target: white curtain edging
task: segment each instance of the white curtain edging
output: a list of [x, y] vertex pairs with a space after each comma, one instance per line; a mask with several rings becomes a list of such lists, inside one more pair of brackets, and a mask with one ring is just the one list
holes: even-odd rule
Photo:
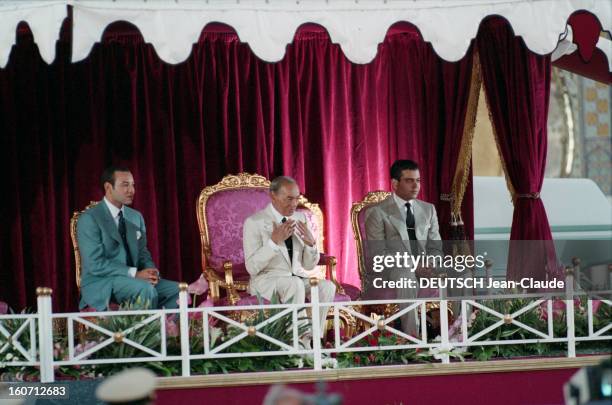
[[24, 20], [29, 26], [42, 58], [46, 63], [50, 64], [55, 60], [56, 48], [56, 42], [59, 38], [62, 23], [67, 15], [67, 1], [1, 1], [0, 6], [0, 68], [4, 68], [8, 62], [12, 47], [15, 43], [17, 35], [16, 30], [19, 23]]

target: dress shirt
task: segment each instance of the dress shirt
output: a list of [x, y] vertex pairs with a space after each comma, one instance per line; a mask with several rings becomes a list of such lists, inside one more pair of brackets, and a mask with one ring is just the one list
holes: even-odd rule
[[403, 218], [404, 222], [406, 222], [407, 212], [406, 213], [407, 208], [406, 203], [410, 204], [411, 213], [414, 215], [414, 208], [412, 202], [413, 201], [407, 201], [401, 198], [394, 193], [393, 192], [393, 197], [395, 202], [398, 207], [401, 214]]
[[[118, 208], [107, 199], [104, 197], [103, 201], [107, 206], [110, 212], [114, 222], [118, 229], [119, 223], [119, 214], [121, 211], [125, 219], [125, 212], [122, 204], [122, 208]], [[137, 267], [131, 267], [128, 269], [128, 273], [131, 277], [135, 277], [137, 271]]]

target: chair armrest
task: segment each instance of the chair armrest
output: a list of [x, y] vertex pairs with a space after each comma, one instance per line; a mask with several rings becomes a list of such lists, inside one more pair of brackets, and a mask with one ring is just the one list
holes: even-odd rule
[[217, 279], [220, 283], [222, 287], [227, 288], [228, 286], [232, 286], [234, 282], [232, 273], [233, 265], [231, 261], [218, 257], [210, 256], [212, 257], [207, 258], [206, 264], [207, 264], [206, 268], [207, 272], [212, 274], [213, 277]]
[[223, 262], [223, 266], [225, 277], [225, 281], [227, 286], [230, 287], [234, 285], [233, 274], [233, 266], [232, 262], [228, 260]]
[[328, 255], [324, 253], [321, 253], [318, 265], [326, 265], [326, 278], [333, 282], [336, 286], [336, 290], [338, 294], [345, 294], [344, 288], [342, 286], [337, 280], [336, 272], [336, 268], [337, 260], [335, 256]]
[[237, 290], [245, 288], [246, 283], [248, 283], [250, 276], [244, 263], [235, 263], [222, 257], [211, 256], [207, 258], [207, 266], [210, 272], [211, 271], [218, 277], [220, 286], [227, 290], [230, 303], [234, 305], [240, 298]]
[[214, 272], [220, 276], [226, 276], [229, 270], [231, 270], [232, 280], [239, 282], [248, 282], [250, 276], [246, 268], [245, 263], [235, 263], [222, 257], [210, 256], [207, 260], [207, 267], [214, 271]]
[[225, 280], [228, 293], [228, 299], [231, 305], [235, 305], [241, 299], [234, 285], [233, 272], [233, 266], [232, 262], [228, 260], [223, 263], [223, 267], [225, 274]]
[[319, 262], [318, 261], [317, 265], [327, 265], [331, 263], [333, 261], [335, 266], [336, 259], [335, 256], [330, 256], [323, 252], [320, 253]]

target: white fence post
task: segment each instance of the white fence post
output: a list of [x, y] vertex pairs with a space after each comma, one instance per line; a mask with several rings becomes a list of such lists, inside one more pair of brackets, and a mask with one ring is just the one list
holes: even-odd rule
[[[448, 307], [446, 288], [440, 288], [440, 308], [439, 306], [440, 324], [441, 350], [445, 352], [450, 350], [449, 335]], [[442, 362], [446, 364], [450, 363], [449, 356], [448, 354], [443, 354], [442, 358]]]
[[54, 382], [53, 354], [53, 341], [52, 310], [52, 304], [51, 299], [52, 289], [45, 287], [38, 287], [36, 290], [37, 297], [38, 315], [39, 350], [40, 372], [40, 381], [44, 383]]
[[565, 271], [566, 277], [565, 281], [566, 299], [566, 314], [568, 347], [567, 352], [567, 357], [576, 357], [575, 346], [575, 332], [574, 309], [574, 270], [572, 267], [568, 266]]
[[314, 365], [314, 370], [322, 370], [321, 338], [320, 321], [320, 315], [319, 313], [320, 307], [318, 286], [319, 280], [311, 277], [310, 282], [311, 289], [310, 294], [311, 295], [310, 299], [312, 306], [311, 310], [312, 326], [312, 334]]
[[182, 376], [186, 377], [190, 375], [190, 356], [189, 335], [188, 312], [187, 313], [188, 305], [188, 297], [187, 295], [188, 283], [179, 283], [179, 308], [180, 328], [180, 332]]

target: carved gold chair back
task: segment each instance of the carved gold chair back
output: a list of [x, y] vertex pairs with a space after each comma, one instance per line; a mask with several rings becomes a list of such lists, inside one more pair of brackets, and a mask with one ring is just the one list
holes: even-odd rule
[[364, 284], [366, 268], [364, 246], [364, 240], [366, 239], [365, 230], [365, 217], [368, 209], [386, 199], [391, 193], [386, 191], [382, 191], [378, 190], [367, 193], [365, 197], [361, 201], [355, 202], [351, 205], [350, 216], [351, 222], [358, 258], [358, 269], [361, 282], [362, 291], [364, 291]]
[[77, 237], [77, 225], [80, 215], [87, 210], [95, 206], [100, 202], [96, 201], [91, 201], [83, 210], [79, 211], [74, 211], [70, 221], [70, 235], [72, 243], [74, 256], [75, 260], [75, 268], [76, 284], [80, 291], [82, 269], [81, 260]]

